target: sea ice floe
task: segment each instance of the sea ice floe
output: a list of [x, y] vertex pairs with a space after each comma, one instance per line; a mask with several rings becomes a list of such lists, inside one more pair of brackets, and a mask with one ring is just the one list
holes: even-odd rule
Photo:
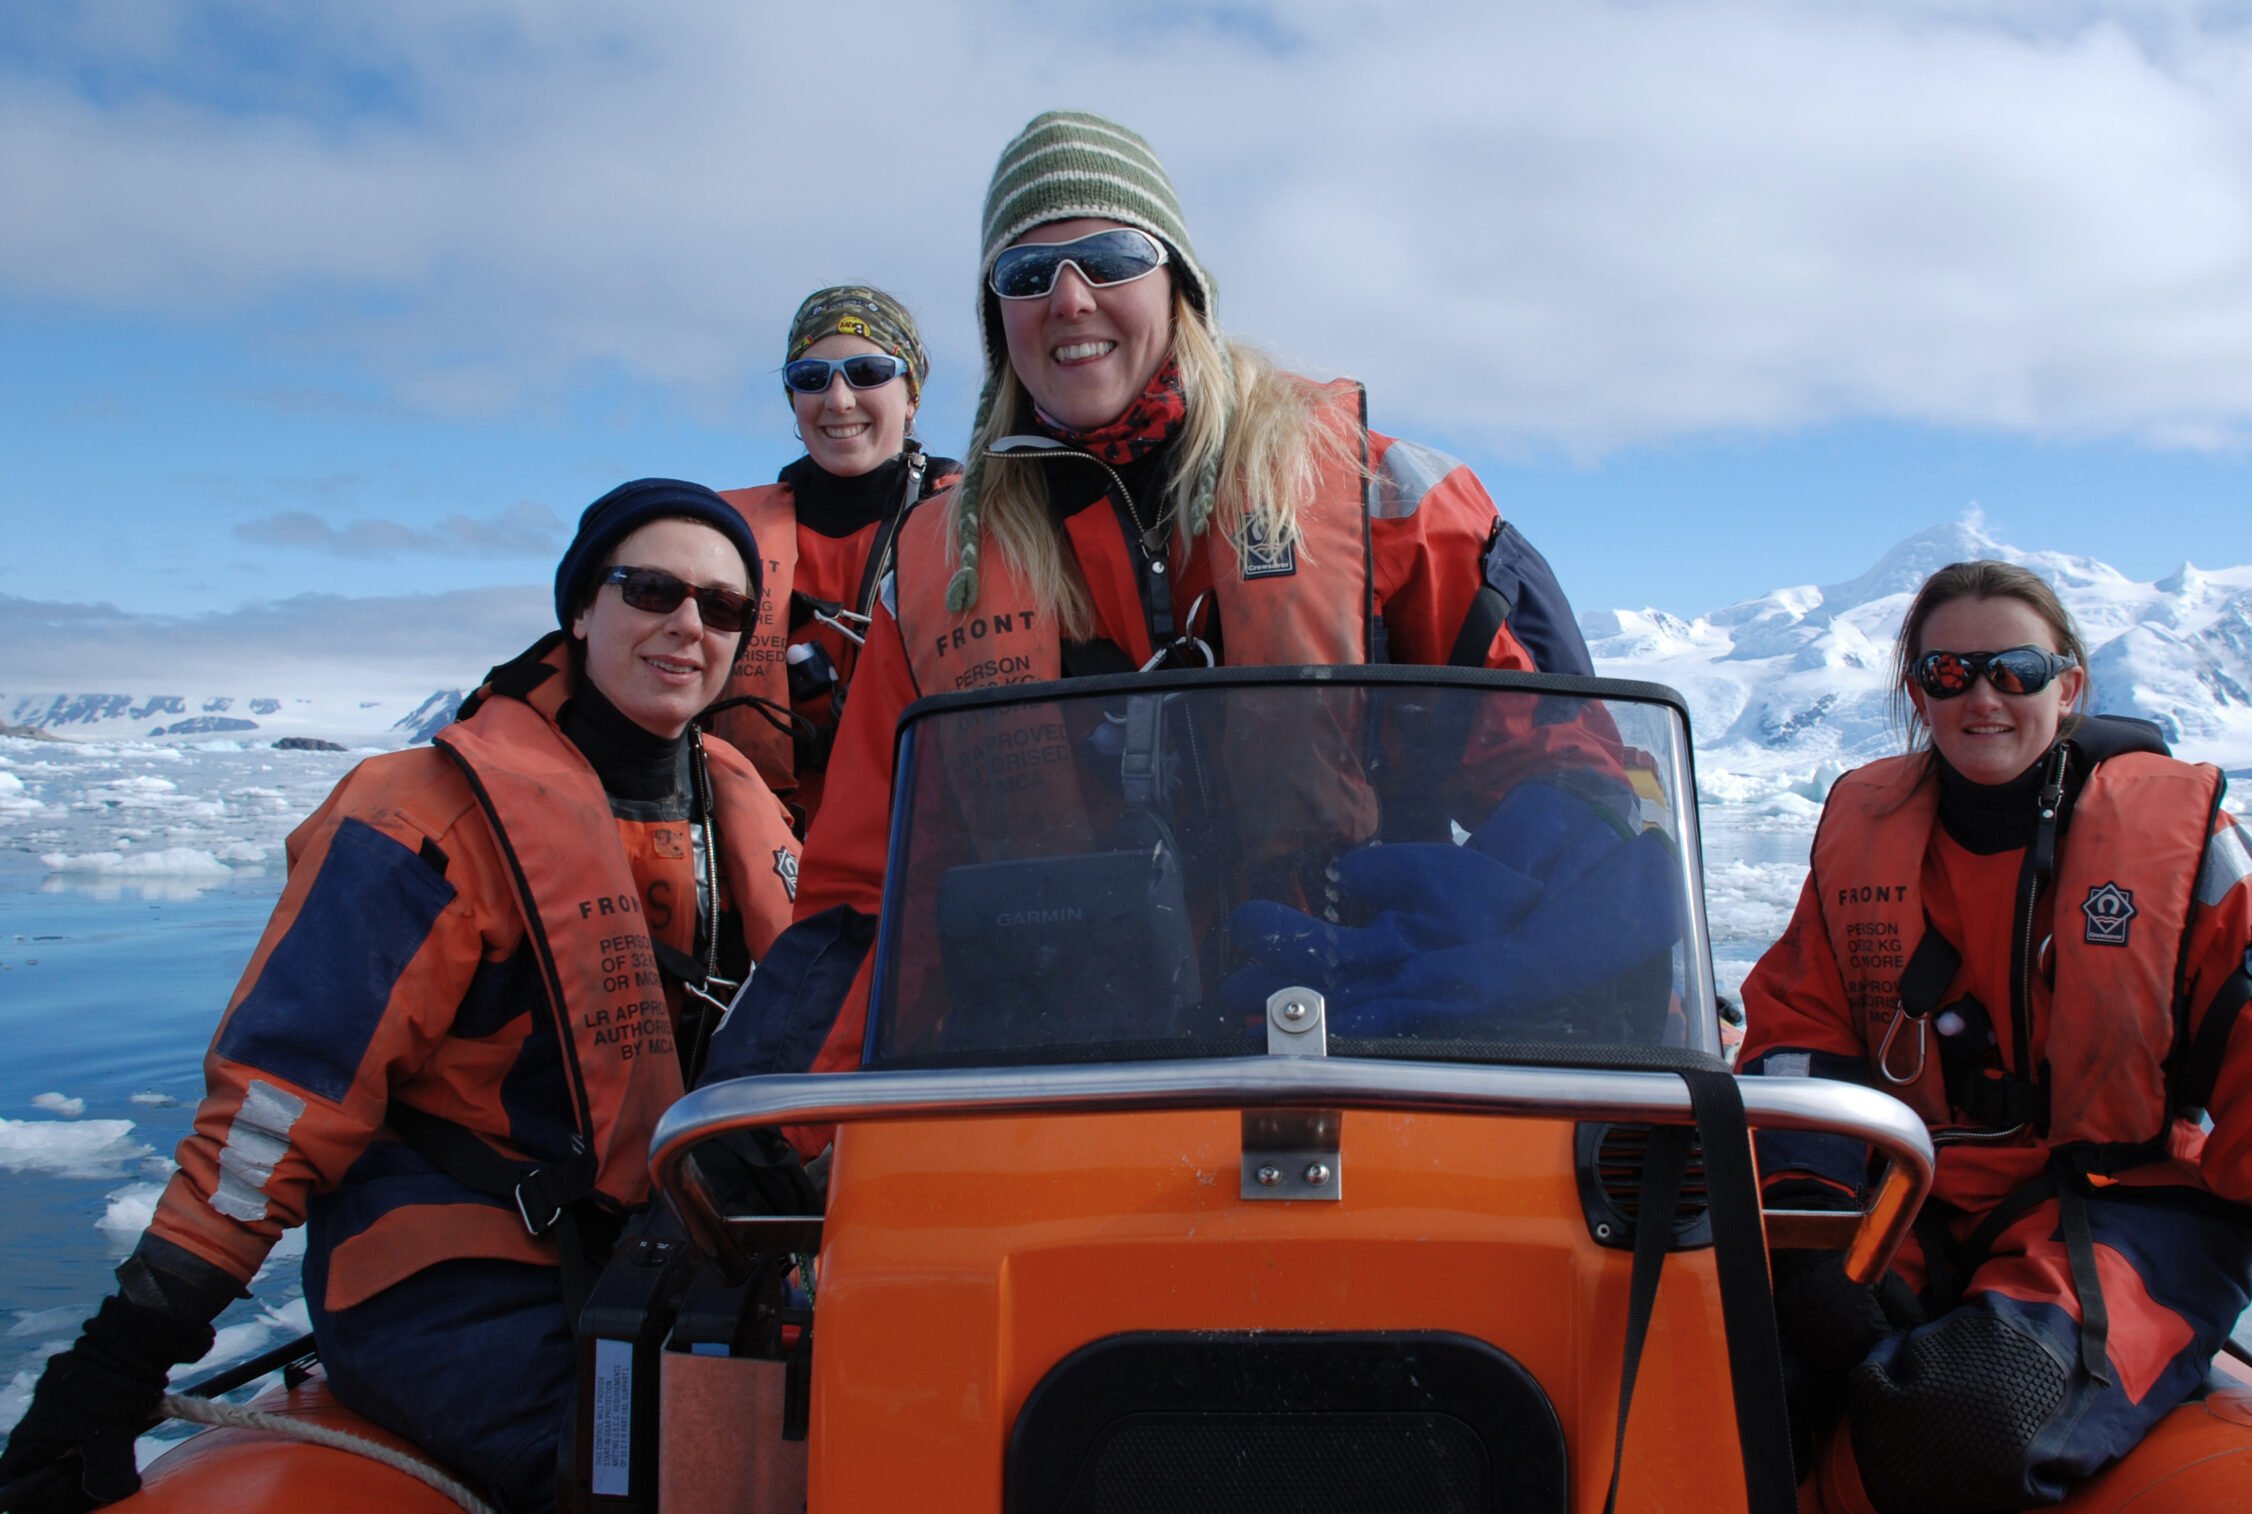
[[95, 1222], [96, 1228], [109, 1239], [115, 1249], [121, 1254], [135, 1243], [154, 1217], [155, 1208], [164, 1188], [161, 1183], [135, 1182], [108, 1194], [105, 1213]]
[[150, 1154], [148, 1146], [133, 1138], [134, 1124], [131, 1120], [21, 1121], [0, 1117], [0, 1167], [14, 1172], [35, 1172], [66, 1178], [99, 1178], [115, 1176], [132, 1163]]
[[61, 1336], [66, 1339], [76, 1334], [87, 1312], [85, 1308], [73, 1304], [49, 1309], [22, 1312], [5, 1333], [10, 1338]]
[[232, 872], [226, 863], [207, 849], [175, 846], [117, 851], [101, 851], [77, 854], [58, 852], [41, 853], [40, 861], [50, 872], [110, 876], [221, 877]]
[[67, 1096], [59, 1092], [50, 1091], [38, 1094], [30, 1101], [33, 1107], [55, 1114], [63, 1118], [75, 1120], [84, 1114], [86, 1107], [84, 1098]]
[[0, 769], [0, 818], [13, 819], [27, 817], [46, 808], [43, 803], [30, 795], [21, 779], [13, 772]]

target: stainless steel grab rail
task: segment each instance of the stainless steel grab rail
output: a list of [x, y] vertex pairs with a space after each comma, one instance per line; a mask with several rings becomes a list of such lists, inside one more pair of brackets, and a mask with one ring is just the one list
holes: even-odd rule
[[[1011, 1069], [919, 1070], [759, 1076], [717, 1084], [685, 1095], [662, 1117], [651, 1139], [650, 1171], [702, 1247], [723, 1259], [755, 1250], [809, 1250], [818, 1243], [820, 1216], [731, 1216], [724, 1213], [687, 1158], [695, 1145], [728, 1131], [785, 1124], [820, 1125], [906, 1120], [1289, 1107], [1685, 1124], [1693, 1119], [1685, 1083], [1666, 1072], [1328, 1058], [1251, 1058]], [[1834, 1245], [1847, 1250], [1847, 1272], [1863, 1282], [1878, 1275], [1906, 1236], [1933, 1177], [1933, 1144], [1921, 1118], [1899, 1101], [1867, 1087], [1815, 1078], [1739, 1078], [1748, 1123], [1755, 1128], [1832, 1133], [1867, 1142], [1885, 1156], [1886, 1167], [1867, 1210], [1857, 1215], [1770, 1211], [1770, 1235], [1777, 1245]]]

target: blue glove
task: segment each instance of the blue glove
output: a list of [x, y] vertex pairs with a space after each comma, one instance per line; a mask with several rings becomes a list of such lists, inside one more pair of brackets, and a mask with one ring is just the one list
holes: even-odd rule
[[1465, 1038], [1519, 1034], [1532, 1011], [1601, 986], [1664, 953], [1682, 934], [1680, 864], [1669, 842], [1657, 832], [1634, 834], [1583, 800], [1545, 784], [1518, 787], [1461, 847], [1438, 844], [1369, 845], [1344, 855], [1334, 868], [1341, 917], [1365, 923], [1340, 925], [1272, 901], [1247, 901], [1230, 917], [1236, 947], [1252, 961], [1224, 985], [1232, 1007], [1256, 1014], [1273, 991], [1294, 984], [1323, 992], [1339, 1033]]
[[[1600, 864], [1634, 833], [1618, 815], [1585, 799], [1544, 783], [1530, 782], [1515, 787], [1463, 844], [1539, 881], [1548, 890], [1570, 887]], [[1622, 791], [1617, 801], [1622, 810], [1629, 801]]]

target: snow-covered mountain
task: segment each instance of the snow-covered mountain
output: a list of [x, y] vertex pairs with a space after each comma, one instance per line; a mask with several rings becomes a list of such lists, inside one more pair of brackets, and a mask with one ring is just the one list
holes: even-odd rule
[[[1895, 750], [1888, 677], [1897, 627], [1914, 589], [1940, 565], [1985, 556], [2028, 565], [2058, 587], [2089, 644], [2097, 710], [2154, 719], [2181, 755], [2252, 773], [2252, 565], [2205, 571], [2188, 565], [2156, 583], [2135, 582], [2093, 558], [2022, 550], [1992, 538], [1976, 515], [1906, 537], [1848, 583], [1785, 588], [1693, 617], [1657, 608], [1583, 613], [1580, 623], [1602, 672], [1671, 684], [1689, 699], [1702, 773], [1794, 774], [1818, 798], [1816, 772]], [[284, 736], [324, 738], [360, 748], [427, 741], [500, 647], [530, 640], [547, 609], [534, 590], [405, 601], [310, 599], [195, 624], [0, 600], [0, 723], [74, 739], [265, 744]]]
[[1951, 562], [1988, 557], [2024, 565], [2053, 583], [2078, 622], [2089, 649], [2096, 710], [2154, 719], [2180, 756], [2252, 772], [2252, 565], [2209, 571], [2187, 565], [2156, 583], [2136, 583], [2093, 558], [2023, 551], [1992, 538], [1976, 515], [1918, 533], [1896, 544], [1867, 572], [1844, 584], [1786, 588], [1687, 620], [1657, 609], [1582, 614], [1580, 623], [1601, 672], [1671, 684], [1690, 704], [1702, 771], [1708, 767], [1811, 770], [1827, 763], [1850, 764], [1897, 749], [1899, 736], [1892, 722], [1890, 669], [1898, 627], [1915, 590], [1932, 571]]
[[282, 696], [224, 693], [131, 695], [118, 692], [0, 695], [0, 726], [41, 731], [64, 739], [186, 741], [221, 739], [254, 742], [293, 737], [344, 741], [353, 746], [398, 746], [423, 741], [452, 718], [466, 691], [444, 688], [411, 703], [400, 696], [354, 699], [349, 693]]

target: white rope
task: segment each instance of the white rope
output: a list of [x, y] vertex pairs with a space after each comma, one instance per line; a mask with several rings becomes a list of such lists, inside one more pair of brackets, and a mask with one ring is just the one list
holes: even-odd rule
[[473, 1514], [498, 1514], [494, 1507], [477, 1497], [470, 1489], [422, 1458], [344, 1431], [216, 1400], [167, 1394], [160, 1402], [161, 1413], [169, 1417], [210, 1426], [254, 1429], [363, 1456], [406, 1473], [448, 1497]]

